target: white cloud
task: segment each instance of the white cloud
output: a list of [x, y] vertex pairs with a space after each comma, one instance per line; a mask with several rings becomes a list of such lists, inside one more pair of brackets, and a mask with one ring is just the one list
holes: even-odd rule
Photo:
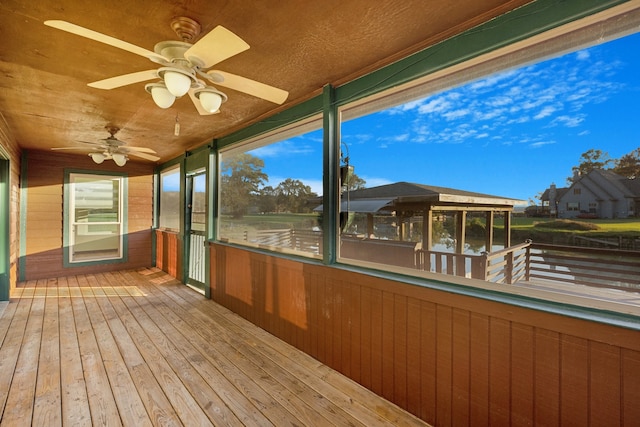
[[457, 109], [459, 110], [450, 111], [442, 114], [448, 120], [454, 120], [465, 116], [470, 114], [472, 112], [468, 109]]
[[555, 112], [556, 108], [552, 106], [546, 106], [542, 108], [542, 109], [538, 114], [533, 117], [536, 120], [538, 120], [549, 116]]
[[591, 56], [589, 51], [587, 50], [581, 50], [577, 52], [576, 53], [576, 59], [580, 61], [583, 61], [589, 59], [590, 57]]
[[543, 146], [548, 145], [554, 144], [557, 142], [553, 141], [540, 141], [538, 142], [537, 142], [529, 144], [530, 147], [535, 148], [539, 148]]
[[439, 97], [428, 102], [422, 105], [418, 109], [419, 114], [425, 114], [440, 113], [450, 108], [451, 106], [451, 102], [447, 100], [443, 97]]
[[564, 125], [568, 127], [576, 127], [580, 125], [584, 120], [584, 115], [572, 116], [563, 115], [555, 118], [552, 122], [552, 124], [560, 124]]

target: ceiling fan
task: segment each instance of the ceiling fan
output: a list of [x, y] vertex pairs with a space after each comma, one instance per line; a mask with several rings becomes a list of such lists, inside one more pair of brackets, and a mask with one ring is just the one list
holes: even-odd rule
[[288, 96], [287, 91], [250, 79], [222, 71], [214, 70], [202, 71], [212, 67], [222, 61], [249, 49], [249, 45], [231, 31], [221, 26], [216, 27], [193, 44], [191, 42], [199, 36], [201, 27], [197, 21], [186, 17], [177, 17], [171, 23], [171, 27], [183, 41], [163, 41], [155, 44], [154, 52], [104, 34], [62, 20], [49, 20], [44, 22], [45, 25], [116, 47], [147, 58], [153, 62], [163, 66], [158, 69], [141, 71], [89, 83], [90, 87], [108, 90], [136, 83], [160, 78], [160, 81], [146, 84], [145, 89], [160, 108], [169, 108], [176, 99], [188, 94], [200, 115], [218, 114], [220, 105], [228, 99], [227, 95], [212, 86], [208, 86], [205, 81], [235, 90], [278, 104], [284, 103]]
[[119, 130], [119, 128], [112, 126], [105, 127], [110, 134], [109, 137], [99, 140], [101, 142], [95, 142], [77, 141], [86, 146], [80, 147], [66, 147], [52, 148], [52, 150], [89, 150], [89, 155], [95, 163], [100, 164], [107, 160], [112, 159], [119, 166], [124, 166], [131, 156], [142, 158], [147, 160], [156, 161], [161, 159], [154, 155], [155, 151], [149, 148], [143, 147], [139, 147], [125, 146], [126, 143], [117, 139], [115, 135]]

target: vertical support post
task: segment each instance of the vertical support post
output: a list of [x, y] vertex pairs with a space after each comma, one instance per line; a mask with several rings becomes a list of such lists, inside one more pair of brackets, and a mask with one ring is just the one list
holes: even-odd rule
[[461, 254], [464, 252], [465, 241], [466, 229], [466, 211], [458, 211], [456, 214], [456, 253]]
[[457, 222], [456, 227], [456, 253], [455, 257], [456, 261], [456, 275], [462, 277], [466, 276], [466, 266], [465, 257], [463, 256], [465, 244], [466, 226], [466, 212], [465, 210], [457, 212], [456, 217]]
[[485, 251], [491, 254], [493, 245], [494, 237], [494, 218], [495, 216], [493, 211], [486, 212], [485, 229]]
[[433, 242], [433, 212], [428, 205], [423, 212], [423, 234], [422, 238], [423, 244], [423, 250], [431, 251]]
[[511, 246], [511, 212], [509, 211], [504, 211], [504, 247], [507, 248]]
[[334, 264], [337, 257], [336, 251], [338, 239], [339, 225], [339, 176], [338, 172], [339, 158], [339, 121], [337, 107], [335, 103], [335, 89], [330, 85], [326, 85], [323, 89], [323, 159], [323, 263], [328, 264]]

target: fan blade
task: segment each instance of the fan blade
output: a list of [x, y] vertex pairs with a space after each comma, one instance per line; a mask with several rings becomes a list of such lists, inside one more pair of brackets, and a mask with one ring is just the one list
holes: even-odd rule
[[277, 104], [282, 104], [288, 98], [288, 92], [284, 90], [271, 86], [243, 77], [229, 73], [217, 70], [211, 70], [206, 73], [215, 84], [246, 93], [253, 96], [264, 99]]
[[103, 143], [97, 142], [93, 142], [77, 140], [74, 142], [91, 145], [99, 147], [105, 147], [105, 144]]
[[129, 151], [141, 152], [145, 153], [154, 154], [157, 153], [152, 149], [144, 147], [126, 146], [127, 147], [122, 147]]
[[94, 82], [88, 83], [88, 86], [100, 89], [109, 90], [120, 87], [140, 82], [158, 78], [157, 70], [146, 70], [138, 72], [114, 77]]
[[159, 157], [149, 154], [138, 152], [128, 152], [127, 155], [129, 155], [153, 161], [157, 161], [161, 158]]
[[161, 63], [166, 63], [171, 61], [156, 53], [129, 43], [104, 34], [61, 20], [48, 20], [44, 22], [44, 24], [51, 27], [100, 42], [111, 46], [116, 47], [147, 58], [154, 62]]
[[201, 104], [199, 99], [194, 95], [194, 88], [190, 89], [188, 93], [191, 100], [194, 106], [197, 110], [200, 115], [209, 115], [216, 114], [220, 113], [220, 112], [219, 108], [216, 112], [211, 113], [204, 109]]
[[249, 49], [249, 45], [243, 40], [231, 31], [221, 26], [217, 26], [193, 45], [185, 52], [184, 57], [188, 60], [194, 63], [198, 63], [202, 68], [208, 68], [226, 59]]
[[88, 151], [102, 151], [97, 147], [93, 148], [87, 147], [55, 147], [50, 149], [55, 151], [62, 150], [69, 150]]

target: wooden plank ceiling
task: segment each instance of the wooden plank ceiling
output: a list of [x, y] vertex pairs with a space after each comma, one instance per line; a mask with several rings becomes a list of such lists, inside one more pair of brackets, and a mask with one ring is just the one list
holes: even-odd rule
[[[374, 2], [368, 0], [282, 1], [163, 0], [92, 2], [81, 0], [63, 0], [52, 2], [26, 2], [22, 0], [8, 0], [0, 4], [0, 111], [19, 146], [25, 149], [48, 150], [52, 147], [77, 147], [76, 141], [97, 141], [108, 136], [104, 126], [111, 125], [122, 129], [116, 137], [131, 145], [153, 148], [164, 162], [215, 137], [223, 136], [299, 103], [321, 92], [323, 86], [330, 83], [337, 86], [524, 4], [531, 0], [485, 0], [435, 1], [413, 0]], [[201, 36], [221, 24], [250, 44], [250, 49], [221, 62], [214, 67], [289, 91], [289, 97], [282, 106], [234, 90], [221, 88], [229, 97], [220, 114], [201, 116], [187, 97], [178, 99], [171, 108], [164, 110], [157, 107], [144, 89], [144, 83], [137, 83], [111, 90], [88, 88], [87, 83], [116, 76], [160, 67], [144, 57], [44, 25], [45, 20], [64, 20], [150, 50], [160, 41], [178, 39], [169, 24], [177, 16], [188, 16], [201, 24]], [[176, 115], [181, 123], [180, 136], [173, 136]]]

